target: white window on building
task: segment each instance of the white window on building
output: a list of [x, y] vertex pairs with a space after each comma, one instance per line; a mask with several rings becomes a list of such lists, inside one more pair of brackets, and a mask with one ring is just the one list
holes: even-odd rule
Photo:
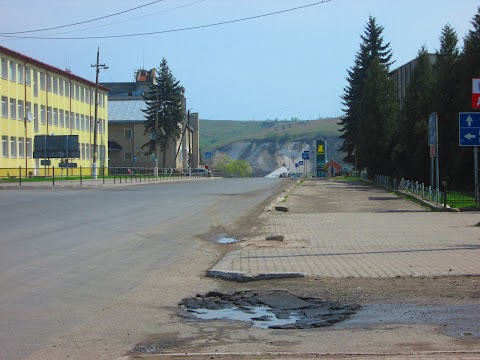
[[1, 66], [0, 70], [1, 74], [1, 78], [3, 79], [7, 79], [8, 77], [8, 69], [7, 60], [4, 58], [0, 58]]
[[124, 138], [127, 139], [131, 139], [132, 137], [132, 130], [130, 129], [124, 129]]
[[34, 131], [36, 134], [39, 130], [39, 111], [38, 104], [34, 104], [34, 115], [33, 113], [34, 119]]
[[71, 129], [75, 129], [75, 125], [74, 114], [73, 112], [71, 113], [70, 114], [70, 127]]
[[46, 109], [45, 105], [41, 105], [40, 112], [40, 114], [41, 124], [44, 125], [46, 124]]
[[90, 104], [91, 99], [90, 101], [91, 92], [89, 88], [87, 88], [86, 91], [86, 97], [85, 102], [88, 104]]
[[53, 124], [54, 126], [58, 126], [59, 121], [58, 120], [58, 110], [57, 108], [53, 108]]
[[81, 130], [84, 131], [85, 129], [85, 117], [82, 113], [80, 116], [81, 128]]
[[23, 70], [24, 72], [23, 66], [22, 64], [18, 64], [17, 69], [17, 80], [19, 84], [23, 84], [23, 74], [24, 76]]
[[125, 152], [124, 155], [124, 160], [127, 161], [131, 161], [132, 159], [132, 153], [130, 152]]
[[48, 125], [52, 125], [52, 107], [47, 107], [47, 123]]
[[80, 95], [79, 92], [80, 92], [79, 89], [80, 88], [79, 85], [75, 85], [75, 98], [78, 102], [80, 96], [78, 95]]
[[22, 100], [18, 100], [18, 119], [20, 120], [24, 120], [25, 118], [25, 114], [24, 101]]
[[2, 105], [2, 109], [1, 116], [4, 118], [8, 118], [8, 98], [6, 96], [2, 96], [1, 99]]
[[90, 148], [89, 144], [86, 144], [86, 159], [91, 159], [90, 154]]
[[64, 82], [65, 82], [65, 95], [66, 97], [70, 97], [71, 89], [70, 90], [71, 85], [69, 81], [68, 83], [66, 79]]
[[90, 130], [91, 117], [86, 116], [86, 131], [89, 132]]
[[63, 128], [65, 124], [64, 121], [65, 120], [64, 117], [64, 111], [65, 110], [61, 109], [59, 111], [59, 126]]
[[2, 136], [2, 154], [1, 154], [4, 158], [8, 157], [8, 137], [6, 136]]
[[34, 97], [38, 97], [38, 72], [35, 70], [33, 70], [33, 87]]
[[28, 120], [28, 115], [30, 111], [31, 116], [33, 116], [32, 109], [33, 111], [31, 102], [28, 102], [26, 103], [25, 114]]
[[75, 113], [75, 128], [76, 130], [80, 130], [80, 117], [78, 113]]
[[40, 72], [39, 74], [40, 80], [40, 89], [43, 91], [45, 91], [45, 87], [46, 83], [45, 78], [45, 74], [44, 72]]
[[32, 140], [31, 138], [27, 138], [26, 141], [26, 154], [27, 158], [31, 158], [33, 157], [32, 146]]
[[86, 144], [82, 143], [81, 146], [81, 158], [84, 159], [85, 159], [86, 148]]
[[52, 92], [52, 77], [51, 75], [47, 75], [46, 82], [47, 90], [48, 92]]
[[25, 82], [27, 86], [31, 86], [31, 71], [30, 67], [26, 66], [25, 67]]
[[10, 61], [10, 75], [9, 80], [12, 81], [16, 81], [16, 63], [12, 61]]
[[81, 102], [85, 102], [85, 91], [84, 87], [80, 86], [79, 89], [80, 87], [80, 100]]
[[61, 79], [59, 79], [59, 95], [63, 96], [64, 94], [65, 81]]
[[16, 100], [14, 99], [10, 99], [10, 118], [12, 119], [16, 119], [17, 117], [17, 111], [16, 106], [17, 108]]
[[105, 160], [106, 151], [104, 150], [106, 149], [104, 145], [100, 145], [100, 157], [99, 155], [100, 160]]
[[19, 157], [23, 158], [25, 156], [24, 139], [23, 137], [19, 137], [18, 140], [18, 153]]
[[65, 111], [65, 128], [69, 129], [70, 127], [70, 113], [67, 111]]
[[17, 156], [17, 141], [16, 137], [11, 137], [10, 140], [10, 153], [12, 158], [16, 158]]
[[58, 94], [58, 78], [54, 76], [52, 76], [53, 88], [53, 92], [54, 94]]

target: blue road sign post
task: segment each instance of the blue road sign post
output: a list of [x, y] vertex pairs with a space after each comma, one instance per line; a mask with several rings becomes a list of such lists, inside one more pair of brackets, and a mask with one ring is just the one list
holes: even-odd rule
[[475, 192], [475, 203], [478, 204], [480, 199], [479, 193], [478, 182], [478, 147], [480, 144], [480, 112], [464, 112], [459, 114], [459, 146], [474, 146], [474, 170]]
[[206, 152], [205, 155], [206, 160], [207, 159], [211, 159], [212, 155], [212, 153], [210, 152]]
[[[431, 167], [430, 178], [430, 182], [433, 187], [435, 181], [435, 186], [438, 192], [439, 189], [439, 177], [438, 144], [438, 120], [437, 113], [435, 112], [429, 115], [428, 142], [430, 146]], [[438, 203], [438, 195], [437, 197], [437, 205]]]

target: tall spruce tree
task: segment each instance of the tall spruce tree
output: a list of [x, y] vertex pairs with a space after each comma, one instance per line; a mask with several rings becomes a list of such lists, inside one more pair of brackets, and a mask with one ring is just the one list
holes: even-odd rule
[[438, 128], [439, 158], [441, 177], [448, 177], [455, 179], [454, 168], [459, 151], [458, 146], [458, 105], [457, 96], [459, 80], [459, 52], [457, 35], [455, 31], [448, 23], [442, 30], [440, 37], [440, 48], [436, 53], [436, 61], [433, 67], [433, 71], [435, 80], [434, 93], [434, 110], [438, 116]]
[[[181, 125], [184, 118], [182, 103], [183, 103], [183, 88], [173, 75], [169, 67], [165, 58], [163, 58], [159, 67], [155, 83], [150, 85], [149, 91], [143, 96], [146, 103], [145, 116], [145, 128], [144, 133], [152, 135], [150, 141], [143, 145], [142, 148], [147, 148], [150, 154], [156, 152], [155, 145], [155, 138], [156, 136], [162, 155], [162, 167], [167, 167], [166, 158], [167, 150], [169, 145], [174, 147], [181, 135], [182, 129]], [[156, 113], [158, 113], [158, 129], [156, 126]]]
[[391, 159], [393, 140], [397, 130], [398, 123], [399, 107], [395, 97], [396, 93], [394, 84], [390, 77], [385, 65], [380, 63], [379, 59], [373, 59], [369, 67], [360, 101], [359, 107], [362, 115], [360, 118], [358, 132], [358, 143], [357, 148], [361, 162], [367, 169], [370, 175], [381, 174], [390, 174], [392, 171], [392, 163]]
[[[341, 150], [346, 152], [347, 154], [344, 160], [351, 163], [356, 156], [360, 167], [366, 166], [367, 162], [372, 166], [374, 164], [380, 164], [380, 161], [368, 161], [369, 154], [364, 152], [371, 146], [369, 130], [364, 129], [366, 117], [374, 123], [378, 121], [384, 121], [379, 118], [380, 114], [375, 115], [373, 110], [369, 109], [362, 102], [371, 102], [374, 100], [367, 97], [366, 92], [372, 90], [375, 85], [367, 83], [367, 80], [380, 79], [383, 81], [385, 78], [378, 73], [382, 71], [384, 75], [388, 76], [389, 67], [392, 63], [392, 54], [389, 43], [385, 44], [382, 36], [384, 28], [378, 25], [374, 17], [370, 17], [363, 34], [361, 37], [362, 42], [356, 56], [354, 66], [348, 70], [347, 86], [342, 97], [344, 107], [345, 117], [340, 121], [343, 142]], [[386, 127], [379, 123], [379, 128], [389, 132], [391, 119], [386, 119]], [[385, 89], [392, 87], [382, 83], [376, 90]], [[392, 134], [385, 134], [381, 138], [389, 138]], [[368, 123], [368, 127], [370, 130], [373, 124]], [[375, 70], [369, 71], [372, 66]], [[371, 154], [374, 159], [377, 155]], [[368, 85], [370, 90], [365, 90]], [[388, 154], [383, 154], [388, 159]], [[370, 172], [375, 171], [369, 168]], [[378, 96], [383, 96], [378, 92]]]
[[[472, 87], [472, 78], [480, 78], [480, 6], [473, 17], [471, 23], [474, 27], [467, 34], [464, 39], [463, 52], [460, 54], [458, 62], [458, 82], [455, 114], [457, 125], [456, 134], [458, 134], [458, 112], [472, 111], [471, 97]], [[458, 137], [457, 135], [456, 142], [455, 161], [451, 172], [455, 180], [455, 185], [464, 189], [472, 189], [474, 181], [473, 170], [473, 152], [471, 147], [458, 147]]]
[[432, 68], [432, 64], [426, 47], [422, 47], [419, 51], [416, 61], [406, 93], [399, 129], [399, 134], [397, 142], [394, 149], [394, 160], [396, 172], [399, 176], [413, 178], [425, 182], [429, 179], [429, 153], [427, 137], [428, 133], [428, 116], [434, 111], [433, 100], [435, 86]]

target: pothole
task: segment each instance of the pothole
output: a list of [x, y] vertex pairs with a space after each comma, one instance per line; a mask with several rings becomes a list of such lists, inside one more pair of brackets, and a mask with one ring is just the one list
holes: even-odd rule
[[222, 319], [226, 320], [250, 322], [254, 327], [274, 329], [306, 329], [331, 326], [348, 319], [360, 308], [356, 305], [344, 305], [337, 302], [323, 300], [316, 298], [297, 296], [283, 290], [272, 290], [263, 292], [251, 291], [245, 291], [237, 292], [231, 295], [217, 292], [211, 292], [191, 298], [183, 299], [179, 306], [182, 310], [179, 314], [191, 319], [204, 320]]
[[227, 236], [229, 235], [223, 234], [218, 235], [210, 236], [208, 239], [213, 242], [221, 244], [229, 244], [238, 242], [240, 240]]

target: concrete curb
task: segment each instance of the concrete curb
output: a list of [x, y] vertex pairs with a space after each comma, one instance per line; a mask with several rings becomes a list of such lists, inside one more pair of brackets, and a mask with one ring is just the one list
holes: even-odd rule
[[265, 280], [281, 279], [290, 278], [302, 278], [308, 276], [308, 274], [301, 272], [283, 272], [273, 273], [275, 272], [267, 273], [262, 273], [255, 276], [250, 275], [244, 272], [225, 271], [219, 270], [210, 270], [206, 272], [207, 277], [216, 278], [229, 281], [242, 282], [247, 282]]

